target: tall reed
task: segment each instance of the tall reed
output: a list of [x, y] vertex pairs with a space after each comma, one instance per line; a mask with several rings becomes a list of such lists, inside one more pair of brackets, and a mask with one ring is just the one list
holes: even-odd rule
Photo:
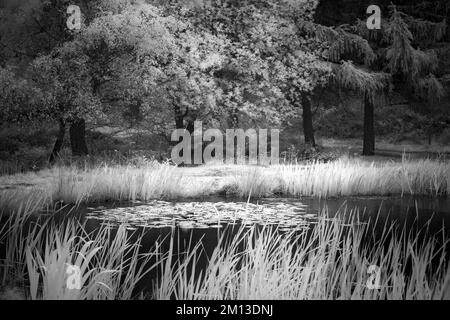
[[62, 200], [67, 203], [96, 202], [110, 200], [126, 201], [139, 199], [145, 201], [152, 199], [163, 198], [170, 199], [183, 197], [196, 196], [202, 194], [208, 194], [208, 186], [184, 176], [177, 167], [166, 165], [154, 165], [137, 168], [129, 166], [121, 167], [111, 167], [105, 166], [83, 171], [84, 170], [74, 169], [67, 171], [63, 175], [59, 177], [53, 193], [55, 198]]
[[[33, 218], [25, 208], [18, 212], [6, 217], [5, 227], [1, 228], [0, 239], [7, 250], [0, 265], [1, 287], [14, 286], [22, 288], [23, 298], [32, 299], [71, 299], [130, 299], [136, 296], [135, 288], [139, 281], [155, 267], [150, 264], [152, 253], [144, 253], [140, 252], [143, 235], [135, 237], [126, 230], [125, 226], [118, 226], [115, 230], [105, 225], [94, 233], [88, 234], [82, 225], [75, 220], [71, 220], [61, 223], [48, 219], [40, 221]], [[74, 266], [79, 269], [80, 281], [80, 288], [73, 288], [68, 285], [70, 273], [68, 266]]]
[[[278, 165], [269, 167], [235, 166], [214, 167], [212, 172], [210, 167], [186, 168], [171, 166], [167, 164], [149, 163], [138, 166], [111, 166], [105, 165], [93, 168], [63, 167], [50, 169], [46, 171], [1, 178], [0, 184], [14, 185], [15, 178], [19, 187], [0, 190], [0, 208], [11, 211], [20, 207], [23, 202], [32, 201], [40, 202], [45, 197], [45, 204], [49, 206], [56, 202], [63, 202], [67, 204], [75, 204], [110, 201], [126, 201], [160, 199], [185, 199], [225, 193], [231, 196], [246, 198], [250, 196], [258, 198], [276, 195], [291, 197], [319, 197], [412, 195], [438, 197], [450, 195], [450, 162], [442, 160], [420, 160], [410, 161], [405, 159], [401, 162], [368, 163], [357, 159], [341, 159], [333, 162], [286, 165]], [[37, 181], [33, 187], [21, 188], [22, 181]]]
[[238, 175], [234, 181], [232, 189], [240, 196], [247, 197], [251, 194], [255, 195], [254, 190], [258, 190], [259, 196], [269, 196], [275, 194], [280, 194], [285, 196], [306, 197], [370, 196], [405, 195], [445, 196], [450, 194], [450, 165], [449, 161], [429, 160], [412, 161], [404, 160], [400, 163], [389, 162], [379, 163], [369, 163], [359, 160], [341, 159], [330, 163], [312, 163], [304, 165], [287, 165], [273, 166], [271, 170], [262, 168], [251, 169], [252, 173]]
[[[194, 270], [203, 250], [197, 247], [174, 266], [171, 260], [161, 261], [163, 265], [160, 286], [155, 290], [157, 299], [235, 299], [373, 299], [450, 299], [450, 267], [445, 255], [448, 245], [446, 241], [442, 246], [437, 246], [432, 240], [421, 242], [419, 235], [387, 224], [380, 239], [370, 241], [372, 226], [359, 223], [354, 217], [351, 225], [343, 224], [340, 220], [322, 218], [311, 231], [281, 233], [268, 227], [259, 232], [255, 227], [248, 230], [242, 229], [232, 240], [222, 237], [213, 253], [205, 270]], [[372, 265], [380, 267], [380, 276], [379, 289], [373, 289], [370, 285], [369, 269]]]
[[[255, 226], [248, 228], [241, 227], [235, 235], [229, 238], [224, 231], [219, 237], [217, 246], [208, 257], [206, 268], [199, 269], [201, 260], [206, 253], [201, 242], [191, 244], [185, 252], [175, 252], [175, 233], [168, 239], [170, 248], [164, 252], [158, 244], [150, 251], [142, 252], [143, 235], [134, 238], [122, 225], [113, 230], [105, 225], [93, 234], [88, 234], [80, 224], [74, 221], [57, 224], [50, 219], [42, 223], [29, 223], [30, 216], [25, 211], [9, 217], [6, 226], [1, 228], [1, 240], [6, 243], [6, 254], [0, 266], [3, 284], [20, 286], [26, 299], [130, 299], [145, 296], [136, 291], [138, 284], [143, 286], [144, 276], [153, 270], [158, 270], [157, 276], [148, 286], [153, 288], [150, 298], [161, 299], [450, 299], [450, 268], [448, 258], [448, 241], [443, 241], [438, 245], [436, 239], [446, 239], [446, 234], [430, 235], [427, 229], [408, 229], [391, 224], [384, 224], [381, 233], [376, 236], [373, 231], [379, 220], [361, 223], [356, 212], [344, 209], [332, 219], [325, 208], [315, 225], [308, 230], [300, 229], [287, 232], [268, 227], [260, 229]], [[67, 265], [79, 266], [81, 290], [75, 290], [68, 287]], [[369, 288], [369, 271], [372, 265], [380, 266], [379, 289]]]

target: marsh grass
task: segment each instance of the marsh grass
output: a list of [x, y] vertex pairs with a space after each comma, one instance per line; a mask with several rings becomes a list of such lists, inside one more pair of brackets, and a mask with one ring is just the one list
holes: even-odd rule
[[[404, 160], [400, 162], [369, 163], [361, 160], [344, 158], [333, 162], [285, 165], [265, 167], [249, 166], [225, 166], [189, 168], [182, 168], [155, 162], [145, 163], [139, 166], [112, 166], [104, 165], [93, 168], [65, 167], [57, 167], [41, 172], [4, 177], [0, 177], [0, 185], [12, 186], [0, 190], [0, 208], [11, 211], [19, 208], [24, 202], [45, 200], [45, 205], [50, 206], [57, 201], [67, 204], [75, 204], [111, 201], [132, 201], [137, 200], [146, 201], [156, 199], [187, 199], [225, 193], [229, 196], [260, 198], [275, 195], [295, 197], [381, 196], [396, 195], [430, 196], [435, 197], [450, 195], [450, 162], [442, 160]], [[32, 187], [20, 187], [28, 184]]]
[[[29, 211], [24, 209], [16, 214], [8, 216], [0, 231], [2, 244], [6, 245], [6, 253], [0, 265], [2, 287], [8, 285], [20, 288], [24, 299], [127, 299], [138, 298], [169, 299], [450, 299], [450, 269], [447, 257], [448, 241], [443, 240], [438, 244], [437, 239], [447, 239], [444, 231], [436, 235], [429, 234], [427, 226], [420, 229], [407, 229], [394, 223], [382, 225], [381, 235], [375, 236], [373, 228], [381, 223], [376, 219], [366, 223], [362, 223], [357, 212], [344, 209], [332, 218], [324, 208], [318, 220], [309, 230], [297, 229], [288, 232], [269, 227], [242, 227], [232, 236], [224, 232], [218, 234], [218, 243], [212, 253], [208, 254], [206, 267], [200, 269], [202, 256], [207, 254], [201, 242], [192, 242], [184, 252], [176, 252], [176, 236], [173, 232], [168, 239], [160, 241], [169, 241], [168, 249], [157, 242], [152, 249], [142, 252], [143, 233], [135, 237], [121, 225], [113, 229], [104, 224], [94, 233], [88, 234], [82, 225], [73, 220], [58, 224], [50, 218], [41, 223], [31, 223]], [[67, 264], [80, 266], [82, 290], [70, 290], [67, 286]], [[373, 291], [367, 287], [369, 268], [372, 264], [381, 267], [379, 289]], [[137, 287], [152, 270], [157, 270], [157, 276], [147, 286], [151, 287], [151, 294], [135, 292]]]
[[[210, 257], [206, 270], [194, 270], [202, 252], [201, 247], [197, 247], [176, 264], [169, 260], [162, 261], [162, 271], [160, 286], [155, 289], [155, 299], [250, 299], [254, 300], [275, 299], [365, 299], [450, 299], [450, 268], [446, 258], [447, 242], [439, 246], [432, 241], [419, 242], [422, 230], [418, 233], [407, 232], [392, 225], [384, 226], [382, 238], [378, 240], [368, 241], [371, 235], [369, 225], [358, 223], [355, 213], [349, 213], [353, 222], [349, 226], [338, 219], [320, 219], [317, 225], [309, 232], [293, 232], [281, 233], [274, 229], [266, 228], [259, 232], [257, 228], [241, 229], [232, 240], [221, 237], [218, 245]], [[368, 287], [369, 276], [368, 272], [371, 265], [380, 266], [380, 288], [375, 290]], [[431, 266], [431, 260], [436, 262]]]
[[237, 175], [230, 189], [243, 198], [251, 195], [261, 197], [275, 195], [302, 197], [319, 197], [323, 198], [345, 196], [381, 196], [396, 195], [429, 196], [433, 197], [446, 196], [450, 194], [450, 162], [442, 160], [423, 160], [409, 161], [405, 159], [401, 162], [368, 163], [360, 160], [348, 159], [341, 159], [337, 161], [326, 163], [319, 163], [315, 162], [304, 165], [287, 165], [273, 166], [270, 170], [262, 168], [253, 168], [247, 173]]
[[1, 177], [0, 186], [5, 184], [12, 187], [0, 189], [0, 211], [15, 211], [21, 207], [24, 202], [38, 202], [46, 206], [51, 206], [57, 202], [76, 205], [83, 203], [89, 203], [111, 201], [129, 201], [140, 200], [145, 201], [153, 199], [171, 199], [200, 196], [210, 194], [211, 190], [209, 185], [200, 180], [196, 180], [184, 175], [181, 169], [167, 164], [160, 164], [153, 162], [138, 167], [132, 166], [111, 166], [105, 165], [93, 168], [65, 167], [56, 167], [39, 174], [34, 173], [17, 175], [15, 184], [15, 176]]
[[[143, 236], [134, 237], [122, 226], [113, 229], [106, 225], [96, 232], [91, 234], [86, 233], [83, 225], [72, 219], [63, 223], [57, 222], [50, 218], [40, 222], [32, 218], [32, 211], [25, 208], [15, 214], [3, 217], [4, 225], [0, 231], [2, 245], [6, 250], [0, 265], [1, 287], [6, 288], [20, 288], [21, 298], [26, 299], [68, 300], [89, 299], [130, 299], [135, 297], [134, 290], [137, 284], [155, 266], [148, 265], [152, 255], [139, 252]], [[81, 280], [81, 290], [68, 287], [69, 275], [68, 266], [79, 266]]]
[[[424, 231], [414, 233], [391, 225], [384, 226], [382, 240], [375, 240], [372, 235], [373, 225], [361, 224], [354, 213], [345, 211], [340, 214], [344, 217], [353, 216], [351, 226], [338, 219], [329, 219], [327, 212], [322, 212], [317, 224], [308, 232], [303, 231], [281, 232], [272, 229], [242, 228], [231, 240], [222, 233], [217, 247], [209, 257], [207, 267], [200, 270], [197, 263], [205, 253], [202, 243], [192, 243], [188, 251], [181, 254], [174, 252], [174, 235], [167, 253], [157, 246], [147, 253], [140, 252], [143, 235], [133, 239], [123, 226], [113, 230], [106, 225], [92, 234], [87, 234], [83, 226], [74, 220], [60, 224], [50, 219], [36, 221], [36, 212], [53, 213], [55, 203], [78, 204], [95, 202], [186, 198], [213, 194], [220, 191], [212, 180], [204, 179], [181, 168], [158, 163], [147, 163], [140, 166], [101, 166], [93, 168], [65, 167], [53, 168], [43, 172], [6, 177], [1, 180], [12, 184], [16, 178], [23, 182], [33, 178], [40, 183], [31, 187], [0, 190], [0, 215], [3, 215], [0, 230], [0, 241], [5, 249], [0, 264], [1, 287], [13, 286], [19, 289], [24, 299], [128, 299], [137, 297], [136, 286], [150, 270], [158, 270], [158, 276], [154, 281], [150, 298], [165, 299], [450, 299], [450, 272], [447, 258], [448, 244], [437, 245], [436, 239], [430, 235], [423, 237]], [[405, 159], [400, 163], [369, 163], [357, 160], [342, 159], [335, 162], [272, 166], [267, 168], [242, 166], [228, 174], [225, 187], [230, 195], [249, 199], [274, 195], [326, 197], [361, 195], [423, 195], [437, 197], [450, 195], [450, 166], [448, 161], [432, 160], [409, 161]], [[82, 290], [67, 290], [67, 264], [79, 264], [82, 277]], [[381, 267], [381, 287], [378, 291], [367, 288], [368, 268], [373, 264]]]

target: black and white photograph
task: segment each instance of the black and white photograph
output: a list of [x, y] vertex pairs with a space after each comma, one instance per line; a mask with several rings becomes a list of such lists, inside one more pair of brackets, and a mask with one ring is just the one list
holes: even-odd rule
[[176, 318], [280, 318], [284, 309], [276, 303], [327, 300], [450, 300], [450, 0], [0, 0], [0, 303], [10, 300], [114, 300], [156, 303], [169, 302], [157, 312]]

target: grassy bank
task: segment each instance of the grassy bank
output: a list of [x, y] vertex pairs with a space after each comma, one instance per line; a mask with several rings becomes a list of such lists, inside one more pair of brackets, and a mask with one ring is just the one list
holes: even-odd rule
[[[193, 243], [188, 251], [181, 254], [174, 252], [176, 237], [172, 234], [168, 251], [162, 251], [158, 244], [146, 252], [139, 252], [143, 237], [133, 238], [120, 226], [115, 233], [105, 226], [93, 234], [86, 234], [83, 226], [74, 221], [61, 226], [48, 221], [38, 225], [26, 224], [30, 216], [24, 210], [9, 217], [0, 234], [7, 253], [2, 258], [0, 266], [1, 285], [0, 294], [2, 298], [43, 299], [129, 299], [134, 298], [171, 299], [450, 299], [450, 267], [445, 255], [448, 246], [446, 241], [442, 246], [436, 245], [434, 235], [421, 234], [425, 237], [420, 241], [420, 232], [407, 232], [400, 226], [390, 225], [384, 226], [383, 236], [373, 239], [373, 224], [359, 224], [355, 212], [342, 212], [336, 217], [349, 219], [352, 224], [343, 224], [340, 219], [327, 219], [328, 214], [325, 209], [313, 230], [281, 233], [273, 229], [258, 230], [254, 227], [240, 230], [232, 239], [222, 236], [209, 258], [207, 267], [199, 273], [197, 262], [204, 253], [202, 243]], [[70, 290], [67, 285], [68, 276], [65, 272], [68, 264], [80, 266], [82, 285], [81, 290]], [[157, 278], [145, 285], [152, 288], [152, 294], [136, 291], [136, 286], [151, 269], [159, 270]], [[380, 266], [379, 284], [370, 281], [368, 272], [371, 265]], [[369, 289], [368, 282], [379, 286], [377, 290]], [[439, 234], [435, 236], [442, 239], [445, 235]]]
[[359, 196], [414, 195], [437, 197], [450, 195], [450, 162], [442, 160], [404, 160], [400, 162], [367, 162], [362, 160], [345, 158], [329, 163], [314, 163], [303, 165], [283, 165], [266, 167], [213, 165], [190, 168], [183, 168], [155, 162], [145, 163], [138, 166], [99, 166], [94, 168], [56, 167], [37, 172], [0, 177], [0, 208], [13, 210], [25, 205], [31, 205], [39, 199], [48, 205], [61, 201], [68, 204], [90, 203], [94, 202], [163, 199], [177, 199], [201, 197], [213, 195], [224, 195], [247, 198], [250, 196], [256, 198], [276, 195], [290, 197], [322, 197]]

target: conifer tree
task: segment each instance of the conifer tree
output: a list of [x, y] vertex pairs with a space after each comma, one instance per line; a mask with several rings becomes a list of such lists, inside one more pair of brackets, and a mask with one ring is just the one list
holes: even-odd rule
[[348, 89], [359, 93], [364, 101], [364, 130], [363, 155], [374, 155], [375, 148], [374, 107], [385, 99], [392, 88], [412, 93], [418, 100], [433, 101], [442, 98], [445, 93], [444, 87], [435, 74], [438, 65], [438, 61], [435, 51], [429, 48], [433, 44], [440, 41], [445, 35], [447, 28], [446, 21], [434, 22], [414, 18], [399, 11], [396, 7], [391, 5], [389, 19], [382, 21], [382, 30], [368, 30], [365, 21], [359, 20], [353, 25], [342, 25], [335, 27], [324, 26], [314, 23], [301, 21], [301, 28], [306, 32], [315, 36], [329, 44], [329, 49], [325, 58], [329, 63], [333, 64], [333, 84], [341, 88]]

